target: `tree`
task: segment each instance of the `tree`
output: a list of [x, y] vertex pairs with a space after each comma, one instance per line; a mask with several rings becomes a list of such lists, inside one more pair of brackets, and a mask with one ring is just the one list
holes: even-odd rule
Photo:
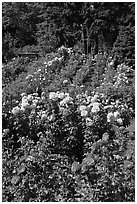
[[9, 3], [5, 2], [3, 5], [3, 20], [2, 24], [3, 32], [3, 52], [5, 57], [9, 50], [15, 48], [19, 48], [23, 47], [27, 45], [31, 45], [38, 46], [44, 53], [53, 51], [62, 45], [72, 47], [81, 41], [81, 48], [84, 50], [85, 54], [91, 53], [96, 54], [101, 50], [111, 50], [119, 34], [119, 30], [121, 32], [122, 27], [128, 26], [133, 29], [134, 25], [134, 3], [128, 2], [40, 2], [36, 3], [18, 2]]
[[121, 21], [123, 22], [121, 26], [120, 25], [120, 30], [116, 40], [114, 44], [113, 51], [113, 52], [119, 63], [127, 62], [126, 63], [127, 65], [132, 66], [134, 67], [135, 65], [135, 4], [133, 3], [131, 3], [127, 5], [127, 9], [124, 11], [127, 12], [126, 18], [123, 18], [122, 16]]
[[[14, 53], [14, 49], [17, 48], [23, 47], [26, 45], [32, 45], [37, 44], [37, 40], [35, 34], [37, 29], [36, 25], [39, 21], [38, 14], [39, 10], [37, 5], [36, 3], [16, 2], [4, 2], [2, 5], [2, 27], [3, 45], [3, 59], [5, 56], [5, 60], [7, 60], [11, 59], [11, 55], [5, 55], [4, 53], [8, 53], [11, 48], [13, 53]], [[6, 36], [10, 36], [10, 38], [8, 37]]]

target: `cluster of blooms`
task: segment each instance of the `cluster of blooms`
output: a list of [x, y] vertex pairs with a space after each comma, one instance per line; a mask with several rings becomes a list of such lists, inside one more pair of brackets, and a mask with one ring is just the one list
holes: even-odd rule
[[100, 106], [99, 99], [98, 101], [99, 96], [100, 95], [96, 94], [93, 96], [89, 96], [85, 93], [86, 94], [78, 94], [76, 97], [80, 103], [82, 102], [81, 106], [80, 104], [79, 106], [79, 110], [81, 114], [81, 116], [87, 116], [89, 111], [89, 110], [93, 113], [98, 113], [100, 110]]
[[[54, 118], [54, 114], [52, 114], [49, 116], [48, 117], [47, 110], [43, 105], [42, 109], [39, 109], [41, 103], [45, 104], [47, 101], [45, 92], [42, 92], [41, 97], [40, 96], [39, 98], [37, 93], [30, 94], [28, 96], [26, 93], [22, 93], [21, 96], [22, 98], [20, 102], [17, 106], [12, 109], [12, 113], [15, 115], [20, 114], [18, 113], [24, 112], [28, 110], [30, 110], [30, 114], [33, 115], [33, 113], [37, 113], [37, 118], [42, 120], [48, 118], [46, 119], [51, 120]], [[56, 101], [58, 104], [59, 109], [63, 116], [64, 115], [69, 111], [70, 105], [73, 105], [73, 99], [74, 98], [70, 97], [69, 93], [67, 93], [56, 91], [58, 92], [50, 92], [49, 95], [49, 100]], [[54, 112], [54, 111], [55, 110], [51, 111]], [[31, 119], [31, 116], [30, 117]]]
[[[80, 114], [85, 120], [87, 125], [90, 126], [93, 124], [94, 118], [99, 112], [103, 110], [106, 114], [106, 119], [108, 123], [118, 122], [121, 126], [123, 122], [121, 115], [122, 111], [124, 111], [128, 109], [127, 105], [117, 100], [112, 102], [113, 101], [109, 101], [103, 93], [92, 92], [90, 95], [87, 92], [76, 95], [76, 98], [77, 110]], [[22, 95], [21, 93], [22, 98], [21, 101], [18, 106], [14, 107], [12, 110], [12, 114], [17, 114], [21, 111], [38, 109], [38, 107], [39, 101], [43, 101], [43, 104], [45, 101], [45, 93], [43, 92], [39, 98], [37, 93], [35, 93], [27, 95], [23, 93]], [[37, 70], [33, 75], [29, 74], [25, 79], [29, 82], [39, 79], [41, 81], [46, 79], [46, 75], [48, 66], [50, 67], [54, 62], [58, 61], [62, 61], [65, 55], [64, 53], [72, 54], [72, 49], [63, 47], [62, 45], [62, 47], [58, 49], [58, 54], [61, 54], [61, 57], [57, 57], [57, 56], [52, 60], [44, 63], [47, 67], [42, 69], [42, 68]], [[51, 92], [50, 91], [48, 100], [56, 101], [58, 104], [60, 112], [64, 115], [65, 115], [66, 111], [70, 111], [72, 103], [73, 105], [74, 103], [74, 99], [67, 93], [56, 91], [58, 92]], [[117, 86], [122, 82], [124, 81], [124, 82], [128, 83], [128, 80], [126, 76], [126, 72], [128, 72], [128, 68], [126, 65], [122, 64], [117, 67], [117, 76], [114, 77], [114, 85]], [[44, 109], [38, 112], [37, 112], [42, 119], [46, 117], [47, 117], [47, 114]], [[63, 84], [67, 84], [68, 83], [68, 79], [63, 80]], [[112, 65], [112, 62], [110, 62], [110, 65]], [[105, 83], [105, 78], [104, 81]]]
[[112, 123], [116, 122], [120, 125], [124, 124], [123, 123], [123, 119], [121, 117], [122, 112], [126, 111], [128, 108], [129, 107], [125, 104], [122, 104], [122, 102], [118, 100], [114, 101], [113, 102], [106, 98], [104, 94], [102, 93], [96, 93], [92, 92], [90, 97], [87, 93], [82, 94], [78, 94], [76, 97], [78, 105], [78, 110], [80, 113], [82, 117], [84, 117], [88, 126], [91, 126], [93, 123], [94, 116], [98, 114], [100, 112], [98, 111], [104, 110], [106, 114], [106, 119], [108, 123]]
[[[60, 47], [52, 60], [46, 61], [44, 63], [45, 67], [43, 69], [39, 69], [35, 72], [34, 72], [33, 76], [32, 74], [29, 74], [26, 78], [27, 82], [28, 80], [29, 82], [34, 80], [34, 81], [38, 80], [38, 77], [41, 82], [42, 80], [45, 81], [46, 79], [45, 75], [46, 75], [48, 71], [48, 66], [50, 69], [51, 65], [52, 65], [56, 62], [62, 62], [64, 58], [64, 51], [69, 55], [73, 53], [71, 52], [73, 52], [71, 48], [67, 48], [63, 46], [61, 47]], [[58, 55], [59, 55], [61, 54], [61, 55], [59, 58]]]
[[[99, 96], [99, 94], [92, 92], [90, 97], [85, 91], [85, 93], [79, 94], [76, 96], [78, 107], [78, 112], [80, 112], [81, 116], [84, 117], [87, 126], [92, 126], [94, 122], [93, 119], [96, 114], [100, 111], [101, 102]], [[103, 97], [103, 94], [102, 95]]]
[[36, 108], [41, 98], [43, 98], [44, 98], [43, 94], [42, 97], [40, 98], [37, 93], [35, 93], [27, 95], [26, 93], [22, 93], [21, 96], [22, 97], [21, 101], [18, 106], [17, 106], [12, 109], [12, 113], [16, 115], [17, 114], [21, 112], [22, 110], [23, 112], [27, 110], [31, 110]]
[[114, 75], [114, 81], [115, 81], [114, 85], [117, 87], [121, 84], [128, 84], [129, 83], [128, 78], [127, 76], [126, 76], [128, 72], [129, 72], [131, 68], [125, 65], [125, 64], [121, 64], [117, 66], [117, 73], [115, 77]]
[[[71, 48], [67, 48], [63, 46], [62, 46], [58, 49], [57, 53], [57, 57], [56, 55], [52, 60], [44, 62], [44, 64], [46, 67], [50, 67], [50, 66], [54, 64], [52, 63], [58, 62], [62, 62], [62, 61], [64, 58], [65, 54], [70, 55], [71, 55], [73, 51], [72, 50]], [[58, 55], [61, 55], [59, 58]]]
[[67, 48], [63, 46], [62, 46], [58, 49], [58, 53], [64, 54], [64, 52], [68, 53], [69, 55], [73, 53], [73, 52], [72, 48]]
[[67, 93], [56, 91], [58, 92], [50, 92], [49, 97], [49, 99], [55, 101], [55, 100], [58, 101], [58, 105], [59, 109], [63, 116], [65, 116], [70, 110], [71, 105], [73, 105], [73, 99], [74, 98], [70, 97], [69, 93], [65, 92]]
[[[71, 108], [75, 100], [75, 102], [77, 106], [77, 110], [83, 118], [88, 126], [92, 126], [94, 122], [94, 118], [102, 109], [105, 115], [107, 123], [113, 123], [115, 122], [121, 125], [123, 124], [123, 120], [121, 116], [123, 112], [125, 112], [129, 107], [121, 101], [117, 99], [117, 100], [113, 101], [106, 98], [106, 97], [103, 93], [91, 92], [89, 95], [87, 92], [78, 94], [75, 97], [75, 99], [69, 96], [71, 95], [67, 92], [62, 92], [56, 91], [58, 92], [50, 92], [48, 97], [46, 100], [46, 95], [44, 91], [39, 98], [37, 93], [30, 94], [28, 95], [24, 93], [20, 95], [22, 96], [21, 102], [17, 106], [12, 109], [12, 113], [16, 115], [22, 111], [31, 110], [32, 112], [37, 109], [38, 110], [39, 104], [40, 102], [45, 103], [49, 100], [56, 102], [58, 105], [59, 109], [63, 116], [65, 116], [68, 111], [71, 111]], [[47, 110], [43, 108], [42, 109], [36, 112], [42, 120], [47, 117]], [[51, 114], [51, 116], [49, 116], [49, 120], [51, 120], [54, 118], [54, 114]]]
[[49, 61], [45, 62], [44, 61], [44, 65], [47, 67], [50, 67], [53, 63], [58, 62], [56, 61], [61, 62], [62, 61], [64, 57], [63, 56], [61, 57], [56, 57]]
[[117, 66], [117, 70], [115, 72], [112, 68], [111, 70], [112, 63], [111, 65], [112, 62], [110, 62], [110, 66], [109, 67], [108, 65], [109, 69], [107, 67], [105, 68], [106, 74], [101, 75], [103, 76], [103, 79], [101, 85], [102, 86], [106, 85], [105, 86], [105, 87], [110, 86], [108, 85], [115, 87], [113, 88], [117, 88], [122, 85], [126, 85], [126, 84], [128, 85], [130, 80], [129, 79], [130, 76], [134, 76], [134, 69], [133, 71], [132, 67], [129, 67], [126, 65], [124, 63]]
[[26, 77], [26, 79], [28, 83], [33, 82], [37, 82], [38, 80], [41, 84], [42, 81], [46, 81], [47, 69], [46, 68], [42, 69], [44, 68], [39, 68], [38, 70], [33, 73], [33, 76], [32, 74], [28, 74]]

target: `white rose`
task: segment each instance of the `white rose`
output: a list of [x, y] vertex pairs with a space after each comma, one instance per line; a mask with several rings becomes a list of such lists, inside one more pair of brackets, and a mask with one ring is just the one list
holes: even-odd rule
[[92, 104], [94, 102], [96, 102], [99, 96], [100, 95], [95, 94], [97, 95], [94, 95], [91, 99]]
[[93, 124], [93, 120], [89, 118], [86, 118], [86, 125], [88, 126], [92, 126]]
[[66, 95], [62, 92], [58, 94], [58, 98], [63, 99], [65, 96]]
[[56, 92], [50, 92], [49, 96], [49, 100], [50, 99], [54, 100], [55, 99], [57, 95]]
[[117, 121], [120, 125], [123, 125], [123, 120], [120, 118], [118, 118]]
[[113, 121], [114, 117], [113, 113], [111, 112], [109, 112], [107, 116], [107, 122], [109, 122]]
[[17, 106], [12, 109], [12, 113], [15, 115], [19, 113], [20, 111], [20, 107]]
[[100, 110], [99, 105], [101, 105], [97, 102], [95, 102], [94, 101], [93, 106], [91, 110], [92, 113], [95, 113], [99, 111]]
[[119, 117], [120, 113], [117, 111], [114, 112], [114, 117], [117, 118]]
[[79, 108], [80, 111], [88, 109], [87, 108], [87, 107], [83, 105], [82, 104]]
[[100, 111], [100, 108], [97, 106], [93, 106], [91, 110], [92, 113], [96, 113]]
[[81, 112], [81, 116], [85, 117], [86, 115], [87, 117], [88, 111], [86, 110], [82, 110]]
[[27, 101], [32, 101], [33, 100], [33, 96], [31, 95], [32, 94], [28, 95], [27, 99], [29, 100]]

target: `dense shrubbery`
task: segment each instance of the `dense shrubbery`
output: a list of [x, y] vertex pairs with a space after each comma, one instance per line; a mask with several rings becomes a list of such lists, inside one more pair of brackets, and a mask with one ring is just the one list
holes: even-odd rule
[[[97, 201], [95, 202], [104, 201], [135, 201], [134, 144], [134, 130], [133, 126], [135, 102], [134, 99], [134, 69], [122, 63], [115, 67], [112, 59], [104, 54], [97, 55], [95, 59], [78, 53], [74, 53], [72, 49], [69, 49], [62, 46], [57, 53], [53, 53], [42, 58], [35, 62], [27, 64], [27, 73], [19, 75], [18, 79], [12, 81], [3, 88], [3, 157], [3, 201], [11, 202], [54, 201]], [[6, 74], [2, 76], [6, 79]]]
[[135, 33], [135, 27], [133, 27], [123, 26], [120, 31], [116, 41], [114, 44], [113, 50], [115, 54], [117, 57], [117, 59], [120, 64], [121, 61], [121, 63], [125, 62], [127, 65], [131, 66], [135, 66], [135, 37], [134, 39]]
[[3, 81], [3, 87], [5, 83], [6, 84], [14, 80], [14, 82], [16, 78], [22, 73], [27, 72], [27, 66], [31, 61], [31, 59], [27, 58], [21, 58], [17, 57], [19, 58], [13, 58], [13, 60], [5, 65], [3, 65], [2, 73]]

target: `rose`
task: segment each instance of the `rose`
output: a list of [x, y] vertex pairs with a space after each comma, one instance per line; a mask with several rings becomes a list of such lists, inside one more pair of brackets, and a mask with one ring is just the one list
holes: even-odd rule
[[101, 105], [97, 102], [95, 102], [94, 101], [93, 106], [91, 110], [92, 113], [96, 113], [100, 111], [99, 105]]
[[88, 115], [88, 111], [86, 110], [82, 110], [81, 112], [81, 116], [85, 117], [86, 116]]
[[19, 111], [21, 110], [20, 107], [17, 106], [12, 109], [12, 113], [15, 115], [21, 112]]
[[111, 112], [110, 111], [107, 115], [107, 122], [112, 122], [114, 119], [114, 114]]

